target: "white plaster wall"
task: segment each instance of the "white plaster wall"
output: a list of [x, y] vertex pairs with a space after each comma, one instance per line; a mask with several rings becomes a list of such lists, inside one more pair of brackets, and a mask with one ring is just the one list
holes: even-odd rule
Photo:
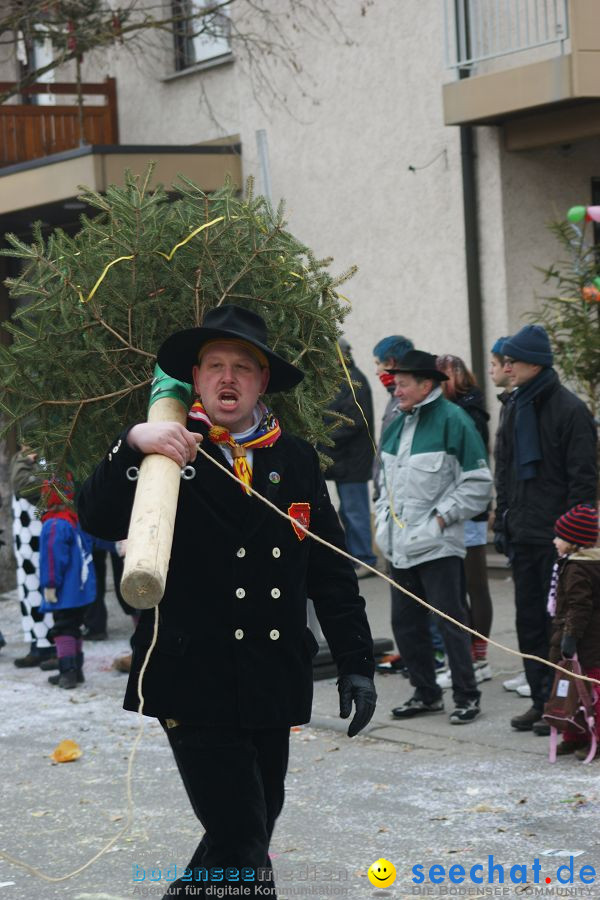
[[[101, 78], [109, 72], [118, 78], [120, 137], [122, 143], [192, 143], [238, 133], [242, 136], [244, 173], [259, 176], [255, 132], [261, 127], [267, 131], [274, 202], [286, 198], [289, 228], [312, 247], [318, 256], [333, 255], [336, 273], [356, 263], [360, 273], [342, 289], [353, 303], [345, 327], [358, 364], [367, 374], [372, 372], [372, 347], [382, 337], [393, 332], [408, 334], [419, 347], [435, 352], [456, 352], [468, 358], [469, 351], [464, 260], [459, 134], [443, 125], [441, 86], [444, 78], [442, 5], [436, 0], [377, 0], [372, 4], [351, 0], [335, 0], [334, 5], [345, 33], [312, 29], [313, 33], [292, 35], [305, 72], [298, 78], [280, 64], [271, 71], [276, 89], [287, 100], [285, 106], [260, 102], [242, 65], [236, 63], [166, 82], [160, 79], [170, 71], [171, 43], [134, 57], [117, 51], [87, 63], [86, 78]], [[383, 411], [387, 394], [373, 381], [377, 415]], [[407, 166], [422, 167], [445, 150], [445, 156], [415, 174]]]
[[504, 218], [507, 264], [507, 293], [509, 330], [516, 331], [525, 323], [524, 314], [536, 307], [538, 298], [552, 292], [543, 283], [543, 276], [536, 270], [536, 266], [547, 268], [564, 254], [562, 249], [548, 229], [549, 222], [564, 218], [569, 207], [578, 204], [588, 205], [591, 201], [591, 176], [600, 176], [600, 138], [572, 144], [565, 148], [558, 147], [525, 152], [501, 154], [501, 173], [503, 189]]
[[[434, 0], [377, 0], [362, 17], [359, 3], [337, 4], [353, 46], [341, 46], [325, 39], [304, 45], [302, 58], [316, 83], [317, 102], [296, 106], [292, 115], [276, 109], [268, 117], [257, 111], [248, 92], [241, 101], [245, 169], [256, 171], [254, 135], [257, 127], [264, 127], [268, 134], [274, 199], [287, 198], [290, 227], [319, 253], [333, 254], [338, 272], [356, 262], [360, 273], [341, 290], [351, 298], [352, 310], [346, 321], [346, 333], [354, 349], [357, 364], [367, 373], [372, 372], [371, 351], [377, 340], [390, 333], [405, 333], [420, 347], [434, 352], [468, 352], [468, 341], [458, 132], [443, 127], [440, 87], [443, 67], [441, 6]], [[382, 411], [388, 395], [374, 382], [377, 415]], [[407, 167], [426, 165], [445, 149], [447, 157], [414, 174]]]

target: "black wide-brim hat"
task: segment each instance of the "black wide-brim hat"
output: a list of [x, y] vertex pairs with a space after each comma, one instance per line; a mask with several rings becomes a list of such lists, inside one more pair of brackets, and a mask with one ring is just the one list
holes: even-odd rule
[[409, 350], [402, 357], [397, 366], [391, 369], [385, 369], [390, 374], [398, 374], [402, 373], [415, 375], [440, 381], [444, 381], [449, 380], [447, 375], [436, 368], [436, 356], [420, 350]]
[[193, 366], [198, 364], [198, 354], [202, 346], [211, 341], [241, 340], [259, 349], [269, 363], [270, 376], [266, 392], [273, 393], [291, 389], [302, 381], [304, 373], [277, 354], [267, 345], [267, 330], [265, 322], [261, 316], [249, 310], [233, 305], [224, 305], [207, 311], [202, 326], [177, 332], [166, 339], [159, 349], [157, 356], [158, 365], [168, 375], [182, 382], [191, 383]]

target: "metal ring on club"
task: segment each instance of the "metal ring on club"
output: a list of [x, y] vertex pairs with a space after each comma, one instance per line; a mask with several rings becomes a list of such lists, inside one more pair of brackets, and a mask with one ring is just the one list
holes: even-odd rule
[[139, 468], [134, 466], [130, 466], [126, 471], [126, 478], [131, 481], [137, 481], [139, 474]]
[[196, 473], [195, 468], [191, 465], [186, 465], [181, 471], [181, 478], [184, 480], [191, 480], [195, 477]]

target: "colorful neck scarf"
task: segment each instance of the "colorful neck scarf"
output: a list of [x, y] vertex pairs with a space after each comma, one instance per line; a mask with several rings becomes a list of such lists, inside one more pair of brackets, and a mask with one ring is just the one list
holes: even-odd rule
[[208, 427], [208, 437], [215, 444], [224, 444], [230, 446], [233, 463], [233, 471], [242, 484], [242, 489], [250, 495], [248, 488], [252, 483], [252, 469], [248, 462], [246, 450], [250, 449], [254, 450], [273, 446], [282, 434], [278, 421], [263, 403], [259, 403], [260, 420], [253, 432], [238, 443], [227, 429], [218, 425], [213, 425], [200, 401], [195, 401], [188, 414], [189, 418], [205, 423]]

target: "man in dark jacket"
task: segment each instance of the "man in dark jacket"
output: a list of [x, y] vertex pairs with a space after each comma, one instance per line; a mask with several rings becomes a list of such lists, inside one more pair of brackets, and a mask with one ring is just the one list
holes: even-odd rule
[[[331, 433], [335, 446], [321, 448], [333, 461], [324, 477], [335, 482], [340, 501], [339, 513], [344, 529], [348, 552], [369, 566], [375, 566], [377, 560], [372, 547], [372, 536], [368, 489], [368, 482], [371, 477], [374, 454], [372, 393], [366, 377], [355, 365], [348, 341], [341, 337], [339, 344], [352, 385], [345, 376], [339, 391], [329, 406], [329, 411], [340, 414], [350, 421], [339, 422]], [[357, 578], [371, 577], [372, 572], [363, 565], [357, 568]]]
[[[542, 326], [528, 325], [505, 341], [502, 348], [505, 368], [515, 389], [514, 400], [506, 406], [506, 418], [496, 443], [496, 473], [497, 508], [495, 524], [495, 543], [512, 559], [516, 610], [516, 626], [520, 651], [544, 658], [548, 658], [549, 622], [546, 607], [555, 552], [553, 547], [554, 523], [564, 511], [582, 503], [595, 505], [598, 483], [596, 450], [597, 434], [593, 418], [584, 403], [561, 384], [552, 366], [553, 356], [547, 333]], [[512, 719], [511, 724], [516, 730], [531, 730], [539, 734], [547, 733], [547, 726], [540, 719], [552, 683], [552, 670], [540, 663], [525, 659], [525, 673], [531, 690], [532, 706], [527, 712]]]
[[[176, 423], [141, 423], [123, 432], [82, 490], [79, 507], [82, 525], [93, 535], [114, 540], [126, 537], [133, 498], [132, 467], [139, 467], [145, 454], [160, 453], [195, 471], [195, 477], [181, 483], [168, 578], [159, 610], [158, 638], [143, 677], [144, 713], [159, 719], [166, 732], [191, 803], [206, 832], [183, 875], [170, 886], [165, 896], [203, 896], [204, 883], [230, 867], [251, 874], [244, 882], [259, 896], [275, 897], [275, 887], [263, 881], [270, 872], [269, 841], [283, 804], [290, 726], [310, 720], [312, 693], [312, 657], [317, 643], [306, 625], [306, 599], [309, 594], [339, 670], [340, 714], [346, 719], [354, 702], [357, 710], [348, 732], [352, 737], [369, 722], [375, 706], [373, 647], [364, 604], [352, 566], [346, 559], [306, 536], [303, 525], [337, 547], [343, 547], [343, 535], [320, 472], [317, 454], [307, 442], [281, 432], [277, 421], [258, 397], [265, 391], [284, 391], [298, 384], [304, 375], [268, 347], [265, 322], [258, 315], [234, 306], [222, 306], [207, 313], [202, 327], [174, 334], [159, 348], [158, 365], [172, 378], [193, 383], [200, 400], [192, 404], [187, 429]], [[144, 610], [135, 634], [132, 664], [125, 700], [125, 708], [137, 711], [139, 674], [152, 640], [154, 611]], [[245, 489], [250, 484], [295, 521], [285, 521]], [[199, 440], [209, 457], [234, 472], [234, 480], [196, 451]]]

